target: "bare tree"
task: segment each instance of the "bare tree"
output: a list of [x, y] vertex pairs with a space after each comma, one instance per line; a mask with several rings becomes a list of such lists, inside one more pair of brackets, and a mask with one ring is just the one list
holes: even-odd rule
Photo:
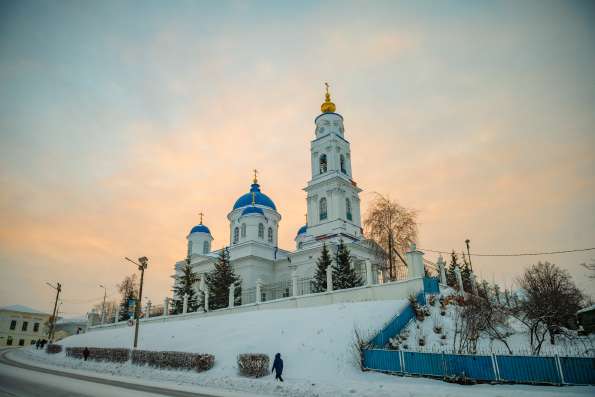
[[399, 262], [406, 266], [407, 264], [403, 258], [404, 254], [409, 247], [417, 238], [417, 222], [416, 224], [417, 212], [414, 210], [405, 208], [396, 202], [387, 197], [378, 194], [372, 203], [367, 212], [364, 222], [365, 234], [372, 242], [371, 246], [375, 248], [376, 256], [384, 265], [383, 270], [388, 270], [389, 277], [392, 281], [397, 278], [397, 269]]
[[118, 304], [116, 300], [105, 301], [105, 307], [103, 305], [103, 302], [94, 305], [92, 308], [95, 312], [99, 314], [100, 318], [103, 314], [103, 309], [105, 308], [105, 323], [110, 323], [113, 319], [115, 314], [118, 310]]
[[118, 284], [118, 289], [122, 297], [119, 307], [119, 321], [122, 321], [128, 319], [130, 310], [129, 303], [132, 300], [136, 300], [138, 297], [138, 283], [136, 274], [132, 274], [131, 276], [126, 276], [120, 284]]
[[538, 344], [541, 335], [549, 334], [551, 345], [555, 344], [555, 334], [561, 333], [562, 327], [566, 327], [579, 309], [584, 299], [583, 295], [574, 283], [568, 272], [549, 262], [539, 263], [527, 269], [518, 281], [525, 294], [525, 298], [521, 302], [521, 309], [525, 313], [530, 323], [531, 338], [536, 337]]

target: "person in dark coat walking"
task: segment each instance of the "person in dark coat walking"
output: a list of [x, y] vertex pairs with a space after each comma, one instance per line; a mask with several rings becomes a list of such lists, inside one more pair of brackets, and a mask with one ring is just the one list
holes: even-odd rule
[[83, 352], [84, 361], [87, 361], [88, 358], [90, 353], [87, 347], [86, 346]]
[[282, 374], [283, 370], [283, 361], [281, 357], [280, 353], [276, 353], [273, 365], [271, 372], [275, 371], [276, 374], [275, 379], [280, 381], [283, 382]]

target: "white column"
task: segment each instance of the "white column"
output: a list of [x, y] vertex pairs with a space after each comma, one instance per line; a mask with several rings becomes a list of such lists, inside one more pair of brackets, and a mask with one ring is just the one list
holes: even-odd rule
[[188, 295], [186, 292], [183, 297], [183, 314], [186, 314], [188, 310]]
[[150, 312], [152, 303], [149, 299], [146, 304], [145, 314], [145, 318], [150, 318]]
[[441, 284], [445, 285], [447, 284], [446, 271], [446, 264], [441, 254], [438, 258], [437, 263], [439, 269], [440, 281]]
[[327, 292], [332, 292], [333, 290], [332, 270], [332, 266], [330, 264], [326, 269], [327, 288]]
[[293, 297], [296, 297], [298, 294], [298, 279], [296, 270], [295, 270], [291, 272], [292, 288], [292, 293]]
[[463, 282], [462, 280], [461, 271], [459, 267], [460, 266], [455, 266], [454, 270], [459, 288], [460, 293], [463, 294], [464, 292]]
[[169, 315], [169, 298], [167, 297], [165, 298], [164, 299], [164, 303], [163, 305], [164, 309], [163, 316], [166, 317]]
[[204, 308], [205, 312], [208, 312], [209, 310], [209, 290], [207, 286], [205, 286], [204, 289]]
[[229, 308], [233, 308], [235, 303], [235, 285], [233, 282], [229, 287], [228, 306]]
[[260, 304], [261, 302], [261, 285], [262, 281], [259, 277], [256, 282], [256, 304]]
[[408, 279], [423, 277], [425, 276], [423, 261], [423, 257], [424, 253], [417, 250], [415, 243], [411, 243], [410, 251], [406, 253], [408, 269]]
[[475, 274], [472, 272], [470, 272], [470, 281], [472, 289], [472, 293], [475, 295], [478, 295], [477, 282], [477, 280]]
[[368, 258], [365, 262], [366, 270], [366, 281], [368, 286], [372, 285], [373, 284], [372, 265], [371, 261]]

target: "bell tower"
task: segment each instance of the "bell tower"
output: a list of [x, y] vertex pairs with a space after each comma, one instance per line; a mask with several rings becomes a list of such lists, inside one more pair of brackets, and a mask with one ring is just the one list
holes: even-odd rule
[[350, 143], [344, 137], [343, 117], [336, 112], [336, 106], [331, 100], [328, 83], [325, 83], [326, 87], [325, 100], [321, 106], [321, 114], [315, 118], [315, 137], [311, 142], [311, 179], [304, 190], [307, 192], [307, 230], [309, 235], [317, 239], [326, 238], [348, 239], [358, 240], [362, 238], [359, 192], [363, 191], [357, 187], [352, 175]]

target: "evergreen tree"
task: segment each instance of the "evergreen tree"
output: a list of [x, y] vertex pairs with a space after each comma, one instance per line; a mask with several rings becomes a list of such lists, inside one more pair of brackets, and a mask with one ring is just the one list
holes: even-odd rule
[[198, 280], [198, 276], [193, 270], [190, 264], [190, 259], [188, 258], [182, 270], [182, 274], [177, 278], [176, 283], [173, 289], [174, 295], [174, 300], [173, 304], [174, 308], [174, 313], [178, 314], [183, 312], [183, 305], [184, 295], [188, 294], [188, 304], [187, 308], [188, 312], [195, 312], [198, 308], [199, 304], [198, 299], [198, 295], [194, 285]]
[[335, 257], [335, 263], [332, 268], [333, 278], [333, 289], [343, 289], [357, 287], [363, 284], [362, 280], [351, 265], [352, 261], [350, 252], [341, 239]]
[[234, 273], [230, 263], [229, 252], [228, 248], [222, 249], [217, 262], [213, 270], [205, 275], [205, 279], [209, 292], [209, 309], [211, 310], [228, 307], [229, 302], [229, 285], [236, 284], [234, 305], [240, 303], [241, 296], [240, 283], [241, 281], [239, 276]]
[[329, 252], [325, 242], [322, 249], [321, 254], [317, 261], [317, 267], [314, 280], [312, 283], [312, 292], [323, 292], [327, 290], [327, 284], [326, 269], [330, 266], [332, 266], [332, 260]]
[[132, 300], [136, 301], [138, 294], [138, 284], [136, 278], [136, 274], [132, 274], [134, 275], [125, 277], [123, 281], [118, 285], [118, 289], [122, 296], [118, 311], [118, 321], [124, 321], [135, 316], [129, 312], [131, 308], [129, 305]]
[[471, 275], [471, 270], [470, 265], [464, 253], [462, 251], [463, 265], [461, 268], [461, 275], [463, 283], [464, 290], [467, 292], [472, 292]]
[[458, 288], [456, 275], [455, 271], [455, 267], [459, 265], [458, 263], [458, 259], [457, 255], [454, 250], [453, 250], [451, 254], [451, 261], [447, 270], [447, 285], [454, 288]]

